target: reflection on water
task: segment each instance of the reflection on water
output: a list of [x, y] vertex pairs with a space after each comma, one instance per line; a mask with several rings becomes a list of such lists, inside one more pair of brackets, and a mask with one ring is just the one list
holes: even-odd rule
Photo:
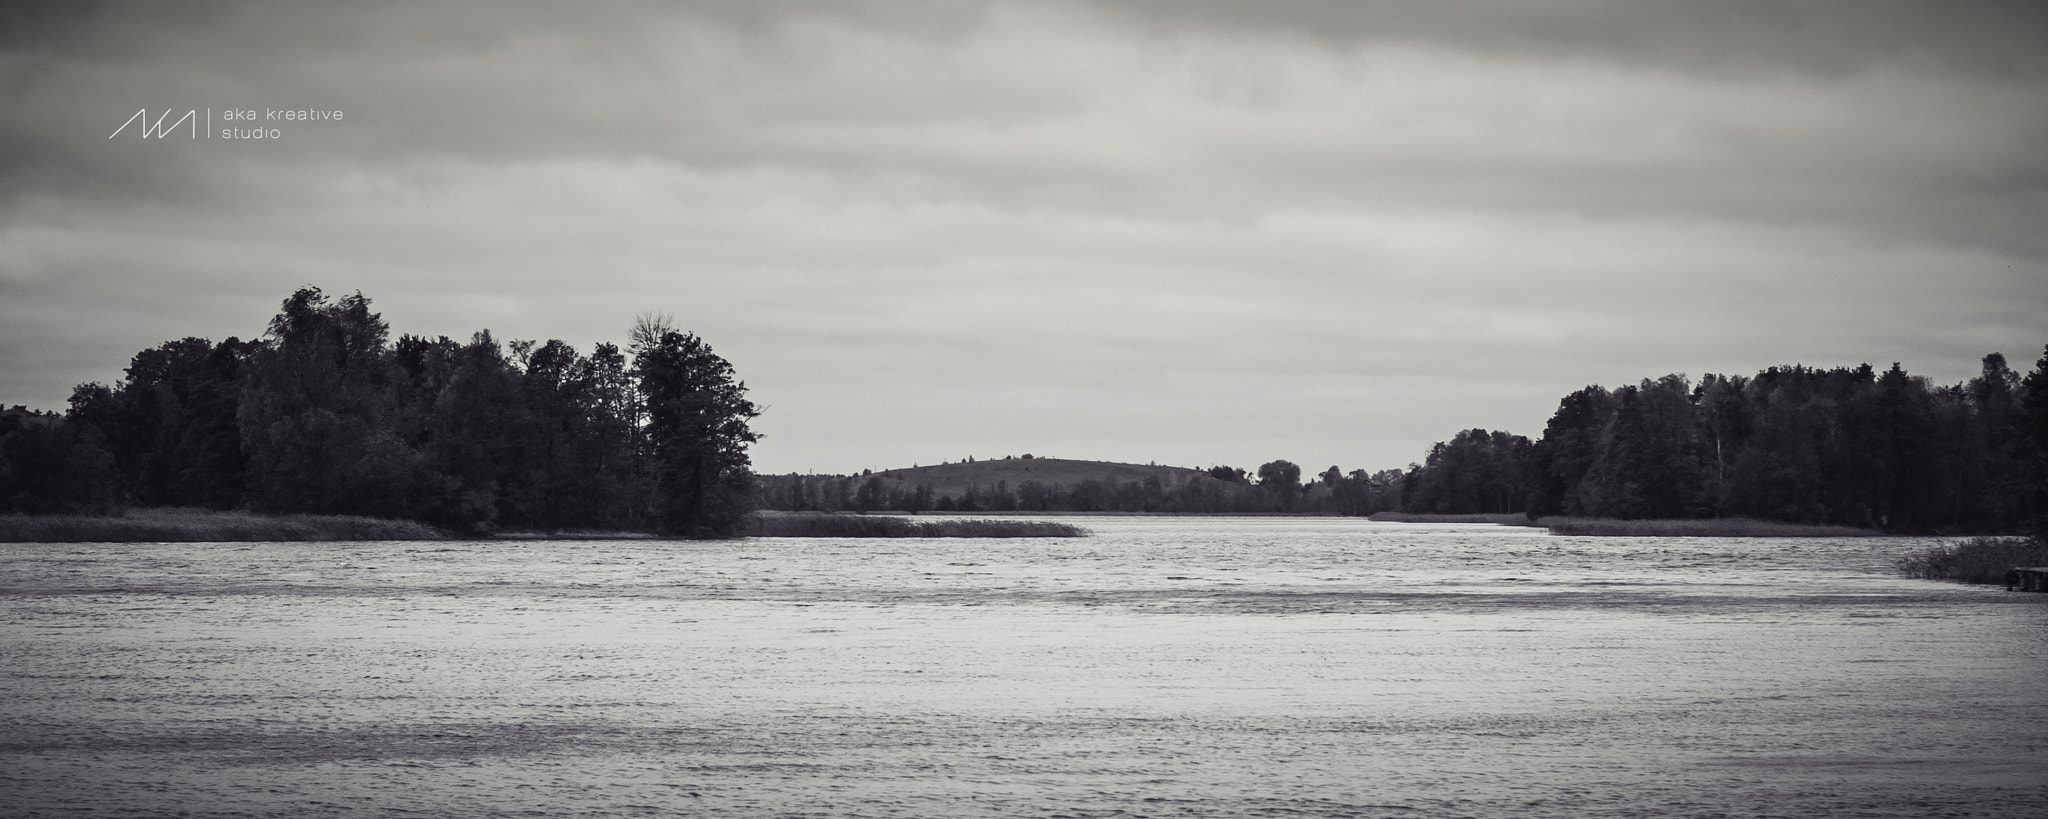
[[19, 815], [740, 816], [2040, 816], [2048, 784], [2048, 597], [1895, 578], [1889, 564], [1924, 540], [1563, 539], [1528, 529], [1309, 519], [1113, 518], [1087, 520], [1097, 537], [1059, 540], [19, 545], [0, 545], [0, 797]]

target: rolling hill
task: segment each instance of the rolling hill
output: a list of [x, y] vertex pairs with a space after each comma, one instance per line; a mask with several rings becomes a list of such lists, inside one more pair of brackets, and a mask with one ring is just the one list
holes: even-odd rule
[[930, 486], [934, 496], [959, 497], [971, 486], [992, 489], [1005, 482], [1012, 491], [1027, 481], [1072, 487], [1091, 478], [1113, 486], [1141, 482], [1156, 476], [1164, 489], [1171, 490], [1203, 472], [1192, 468], [1049, 458], [1013, 458], [999, 460], [982, 460], [879, 471], [872, 475], [882, 478], [888, 488], [910, 490], [920, 485]]

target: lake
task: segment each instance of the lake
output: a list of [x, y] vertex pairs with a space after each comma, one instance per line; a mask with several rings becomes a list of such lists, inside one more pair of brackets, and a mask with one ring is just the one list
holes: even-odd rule
[[1898, 578], [1891, 561], [1934, 541], [1567, 538], [1519, 527], [1377, 523], [1349, 518], [1073, 518], [1096, 532], [1085, 539], [105, 544], [0, 544], [0, 803], [17, 816], [333, 816], [1392, 817], [2043, 816], [2048, 804], [2048, 596]]

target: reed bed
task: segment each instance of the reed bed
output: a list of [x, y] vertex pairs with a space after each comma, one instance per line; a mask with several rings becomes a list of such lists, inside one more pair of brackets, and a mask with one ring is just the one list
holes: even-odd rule
[[247, 512], [181, 508], [133, 509], [116, 516], [62, 515], [0, 516], [0, 542], [231, 542], [378, 540], [451, 540], [449, 532], [417, 522], [354, 516], [324, 515], [261, 515]]
[[913, 520], [899, 516], [873, 515], [799, 514], [795, 515], [757, 515], [745, 533], [749, 536], [761, 537], [918, 538], [1011, 538], [1034, 537], [1082, 537], [1091, 534], [1086, 529], [1066, 523], [1022, 520]]
[[627, 540], [652, 540], [663, 539], [658, 534], [646, 532], [611, 530], [573, 530], [541, 531], [513, 530], [492, 532], [486, 537], [491, 540], [514, 541], [604, 541]]
[[1382, 522], [1421, 523], [1484, 523], [1504, 525], [1529, 526], [1535, 525], [1526, 515], [1519, 513], [1431, 514], [1384, 511], [1369, 515], [1370, 520]]
[[1800, 524], [1745, 518], [1626, 520], [1621, 519], [1550, 516], [1535, 520], [1534, 525], [1548, 528], [1553, 534], [1581, 536], [1691, 537], [1792, 538], [1881, 536], [1885, 533], [1877, 530], [1835, 526]]
[[1898, 559], [1896, 565], [1901, 574], [1913, 578], [1955, 581], [1970, 584], [2005, 584], [2007, 572], [2017, 567], [2048, 566], [2048, 543], [2037, 537], [1978, 537], [1934, 547], [1922, 553]]

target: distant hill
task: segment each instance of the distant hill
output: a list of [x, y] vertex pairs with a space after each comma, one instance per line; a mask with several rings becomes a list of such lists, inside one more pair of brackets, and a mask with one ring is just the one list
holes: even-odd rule
[[1006, 483], [1012, 492], [1028, 480], [1048, 485], [1060, 484], [1070, 488], [1090, 478], [1112, 486], [1141, 482], [1156, 476], [1165, 490], [1170, 490], [1205, 472], [1201, 470], [1181, 467], [1048, 458], [1012, 458], [999, 460], [981, 460], [873, 472], [874, 476], [882, 478], [889, 489], [913, 490], [920, 485], [929, 486], [935, 496], [960, 497], [970, 485], [992, 490], [1000, 483]]

